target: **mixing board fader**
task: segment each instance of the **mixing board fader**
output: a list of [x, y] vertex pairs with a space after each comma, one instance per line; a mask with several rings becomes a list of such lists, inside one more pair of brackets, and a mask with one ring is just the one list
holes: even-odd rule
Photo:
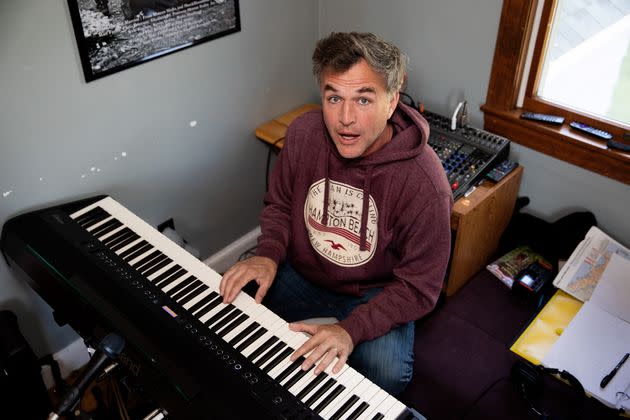
[[428, 122], [431, 128], [428, 142], [440, 159], [452, 190], [455, 201], [479, 181], [485, 174], [497, 164], [508, 157], [510, 140], [483, 130], [468, 126], [450, 130], [451, 120], [444, 116], [426, 111], [422, 114]]

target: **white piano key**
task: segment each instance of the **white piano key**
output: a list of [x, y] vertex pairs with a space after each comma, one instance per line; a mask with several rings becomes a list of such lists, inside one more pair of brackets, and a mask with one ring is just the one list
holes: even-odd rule
[[328, 418], [334, 416], [337, 411], [349, 401], [352, 396], [356, 395], [358, 399], [351, 405], [347, 409], [341, 417], [341, 418], [345, 418], [355, 410], [361, 403], [365, 401], [364, 394], [372, 383], [369, 379], [365, 378], [353, 389], [349, 392], [344, 400], [340, 400], [334, 407], [330, 406]]
[[284, 322], [282, 319], [278, 318], [278, 320], [268, 328], [266, 327], [268, 331], [252, 343], [246, 348], [242, 352], [243, 356], [247, 357], [251, 354], [271, 337], [275, 335], [273, 331], [277, 328], [276, 325], [279, 326]]
[[114, 219], [115, 218], [110, 215], [104, 219], [94, 224], [88, 228], [86, 230], [89, 232], [91, 232], [95, 230], [101, 226], [102, 225]]
[[144, 238], [140, 237], [136, 239], [123, 247], [113, 252], [116, 253], [118, 255], [120, 255], [129, 249], [133, 247], [142, 241], [143, 239]]
[[397, 400], [392, 396], [388, 394], [382, 402], [376, 408], [373, 413], [375, 415], [378, 413], [385, 415], [389, 410], [396, 402]]
[[355, 371], [354, 374], [350, 375], [348, 374], [341, 378], [340, 383], [346, 387], [325, 409], [320, 412], [320, 416], [326, 419], [330, 418], [338, 409], [344, 403], [352, 396], [357, 385], [361, 383], [365, 378], [364, 376]]
[[[284, 342], [292, 349], [291, 355], [293, 351], [307, 339], [304, 335], [298, 334], [293, 333], [288, 335], [287, 341]], [[287, 367], [293, 363], [290, 359], [291, 354], [282, 361], [268, 372], [267, 373], [270, 377], [274, 378], [284, 371]]]
[[213, 290], [209, 288], [202, 292], [197, 296], [185, 304], [183, 306], [184, 309], [188, 310], [198, 302], [213, 292]]
[[150, 275], [145, 278], [149, 280], [149, 281], [153, 281], [153, 280], [172, 268], [178, 264], [174, 261], [173, 261]]
[[395, 400], [393, 405], [392, 406], [387, 412], [388, 413], [383, 413], [384, 415], [384, 419], [382, 420], [395, 420], [406, 410], [406, 406], [404, 404], [397, 400]]
[[370, 406], [368, 408], [363, 414], [359, 416], [357, 420], [369, 420], [373, 418], [376, 414], [378, 412], [377, 408], [382, 404], [389, 394], [383, 389], [379, 388], [377, 392], [368, 402]]
[[167, 285], [163, 287], [161, 287], [161, 289], [164, 293], [168, 293], [168, 292], [190, 276], [188, 273], [184, 273], [184, 274], [180, 276], [176, 279], [172, 281]]
[[271, 378], [274, 378], [284, 371], [288, 366], [292, 364], [291, 357], [297, 346], [301, 345], [302, 341], [304, 337], [291, 331], [291, 335], [287, 333], [281, 340], [285, 342], [290, 349], [291, 347], [291, 353], [267, 373]]
[[102, 242], [104, 242], [109, 238], [115, 235], [120, 231], [126, 228], [126, 227], [123, 223], [123, 225], [116, 228], [109, 232], [105, 235], [98, 239]]

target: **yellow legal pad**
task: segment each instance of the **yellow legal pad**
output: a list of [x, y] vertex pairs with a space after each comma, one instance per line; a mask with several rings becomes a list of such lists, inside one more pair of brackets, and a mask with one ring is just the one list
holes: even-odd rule
[[561, 290], [558, 290], [509, 349], [513, 352], [534, 364], [540, 364], [546, 354], [581, 307], [583, 303], [571, 296]]

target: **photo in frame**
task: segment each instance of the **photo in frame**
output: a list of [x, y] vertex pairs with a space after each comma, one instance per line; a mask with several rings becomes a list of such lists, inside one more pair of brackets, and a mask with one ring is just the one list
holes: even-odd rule
[[154, 59], [241, 30], [238, 0], [68, 0], [69, 10], [73, 25], [86, 83]]

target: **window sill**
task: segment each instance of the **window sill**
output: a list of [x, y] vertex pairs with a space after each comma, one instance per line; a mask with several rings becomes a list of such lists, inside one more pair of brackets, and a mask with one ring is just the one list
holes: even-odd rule
[[569, 128], [566, 123], [559, 127], [551, 126], [541, 123], [519, 119], [520, 110], [503, 111], [484, 104], [481, 108], [484, 113], [484, 128], [489, 131], [505, 137], [514, 142], [548, 155], [626, 184], [630, 184], [630, 153], [607, 148], [606, 143], [577, 133]]

